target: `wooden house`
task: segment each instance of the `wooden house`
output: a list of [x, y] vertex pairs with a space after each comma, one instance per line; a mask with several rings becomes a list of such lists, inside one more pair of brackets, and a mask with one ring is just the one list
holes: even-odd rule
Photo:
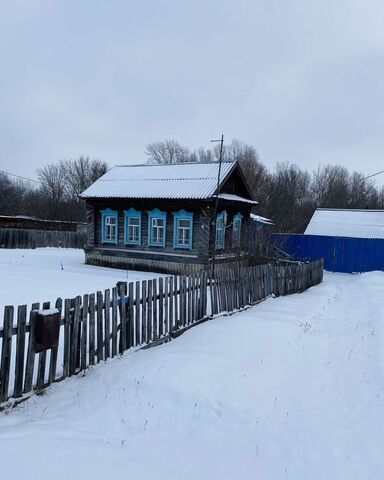
[[80, 195], [87, 203], [87, 228], [86, 263], [123, 268], [171, 273], [193, 273], [210, 267], [214, 255], [216, 264], [238, 262], [245, 266], [248, 262], [248, 228], [251, 208], [257, 203], [253, 198], [238, 162], [222, 162], [219, 188], [217, 192], [219, 163], [197, 163], [158, 165], [115, 166]]

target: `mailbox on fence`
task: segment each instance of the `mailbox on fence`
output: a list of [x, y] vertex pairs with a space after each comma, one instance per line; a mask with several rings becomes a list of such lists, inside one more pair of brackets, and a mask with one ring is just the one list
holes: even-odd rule
[[35, 352], [38, 353], [50, 349], [58, 347], [60, 326], [60, 312], [58, 309], [54, 308], [55, 309], [41, 310], [36, 311], [35, 336]]

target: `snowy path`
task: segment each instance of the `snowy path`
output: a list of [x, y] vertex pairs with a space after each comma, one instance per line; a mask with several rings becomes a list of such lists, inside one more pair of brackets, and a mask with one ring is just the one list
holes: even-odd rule
[[358, 276], [327, 274], [323, 284], [299, 295], [269, 300], [245, 312], [229, 317], [221, 317], [191, 330], [177, 340], [157, 348], [126, 355], [90, 370], [86, 376], [68, 380], [52, 387], [45, 396], [33, 398], [21, 407], [0, 417], [0, 454], [4, 478], [25, 478], [56, 479], [105, 479], [118, 477], [135, 479], [194, 480], [238, 479], [285, 480], [381, 480], [384, 476], [381, 440], [384, 429], [383, 310], [384, 273], [371, 273]]

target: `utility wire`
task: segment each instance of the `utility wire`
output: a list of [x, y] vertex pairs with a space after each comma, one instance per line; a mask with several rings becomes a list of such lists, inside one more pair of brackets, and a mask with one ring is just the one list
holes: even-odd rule
[[0, 173], [22, 179], [28, 181], [33, 182], [38, 184], [42, 183], [41, 182], [29, 178], [14, 174], [4, 171], [0, 170]]
[[[368, 176], [355, 180], [357, 181], [361, 181], [371, 178], [380, 174], [384, 173], [384, 170], [377, 172]], [[349, 183], [353, 183], [356, 181], [354, 180], [351, 182]]]
[[369, 175], [365, 177], [355, 179], [347, 183], [346, 186], [348, 186], [354, 184], [356, 182], [360, 182], [376, 176], [380, 174], [384, 173], [384, 170], [377, 172], [373, 174]]

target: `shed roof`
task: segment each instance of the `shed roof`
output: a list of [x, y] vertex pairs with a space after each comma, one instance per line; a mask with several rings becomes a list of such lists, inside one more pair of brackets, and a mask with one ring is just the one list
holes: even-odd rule
[[307, 235], [312, 235], [338, 237], [361, 238], [380, 239], [384, 239], [384, 210], [377, 210], [337, 209], [317, 209], [314, 213], [304, 233]]
[[[153, 165], [134, 165], [116, 166], [112, 168], [81, 194], [81, 198], [136, 198], [191, 199], [204, 199], [211, 198], [216, 193], [219, 163], [196, 163]], [[222, 162], [220, 179], [221, 186], [238, 165], [237, 162]]]

